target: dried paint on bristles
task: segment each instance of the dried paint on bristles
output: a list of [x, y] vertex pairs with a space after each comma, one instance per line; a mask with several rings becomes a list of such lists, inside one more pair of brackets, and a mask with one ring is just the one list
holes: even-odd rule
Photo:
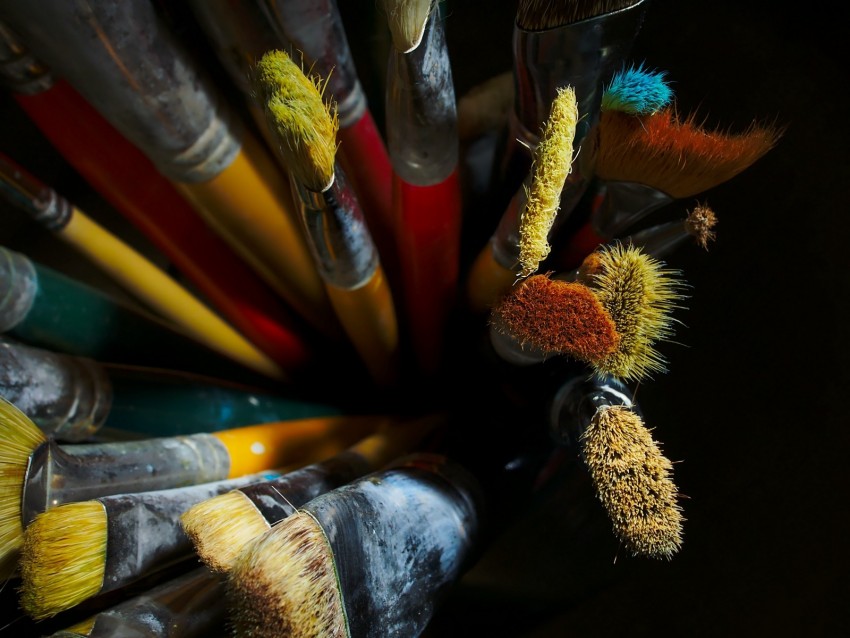
[[30, 457], [37, 447], [48, 440], [39, 427], [13, 404], [0, 396], [0, 578], [5, 579], [12, 575], [16, 568], [24, 533], [22, 518], [21, 502], [25, 477]]
[[238, 489], [207, 499], [190, 507], [180, 517], [181, 526], [192, 543], [199, 558], [210, 570], [219, 573], [226, 573], [231, 569], [242, 549], [251, 542], [268, 531], [271, 527], [267, 520], [248, 497]]
[[20, 563], [21, 575], [21, 608], [34, 620], [43, 620], [73, 607], [98, 594], [103, 584], [108, 539], [106, 510], [98, 500], [66, 503], [47, 510], [36, 516], [26, 529]]
[[716, 238], [716, 234], [713, 229], [717, 222], [716, 213], [705, 203], [698, 203], [688, 214], [685, 221], [685, 225], [687, 232], [695, 238], [698, 245], [707, 250], [709, 242]]
[[592, 275], [583, 283], [589, 285], [613, 321], [620, 339], [617, 351], [591, 362], [598, 374], [618, 377], [625, 381], [640, 380], [654, 373], [667, 371], [665, 361], [654, 345], [657, 341], [669, 340], [673, 333], [674, 320], [671, 315], [682, 295], [684, 284], [678, 277], [679, 272], [663, 268], [662, 263], [633, 246], [615, 242], [599, 248], [592, 258], [599, 261]]
[[516, 23], [519, 28], [531, 31], [550, 29], [571, 24], [628, 8], [637, 4], [643, 0], [576, 0], [572, 2], [553, 2], [549, 0], [520, 0], [517, 11]]
[[601, 114], [599, 129], [599, 145], [595, 171], [598, 178], [608, 181], [636, 182], [657, 189], [675, 199], [693, 196], [729, 180], [750, 166], [774, 147], [783, 133], [782, 128], [754, 123], [740, 133], [708, 129], [696, 121], [695, 113], [682, 119], [673, 108], [668, 107], [658, 112], [643, 116], [633, 116], [613, 111], [606, 111]]
[[603, 92], [601, 104], [601, 111], [616, 111], [632, 115], [642, 115], [654, 113], [668, 106], [672, 101], [673, 93], [666, 79], [666, 72], [650, 70], [641, 63], [627, 67], [615, 73]]
[[285, 636], [292, 638], [346, 638], [348, 629], [335, 566], [333, 552], [320, 525], [310, 514], [299, 510], [245, 548], [228, 575], [227, 589], [232, 605], [231, 619], [237, 635], [274, 638]]
[[519, 228], [519, 246], [520, 276], [526, 277], [534, 273], [550, 251], [548, 236], [559, 209], [561, 191], [570, 172], [573, 158], [573, 146], [578, 118], [578, 108], [574, 89], [568, 86], [559, 88], [556, 96], [551, 105], [549, 117], [544, 124], [540, 141], [533, 153], [532, 178], [526, 190], [526, 204], [520, 213]]
[[495, 304], [492, 310], [492, 324], [496, 330], [511, 336], [523, 347], [530, 346], [546, 353], [567, 355], [583, 361], [596, 360], [616, 351], [619, 341], [613, 321], [591, 290], [582, 284], [551, 279], [543, 274], [532, 276], [518, 284]]
[[318, 75], [309, 77], [284, 51], [275, 50], [265, 53], [255, 67], [252, 79], [255, 92], [265, 113], [270, 129], [275, 133], [282, 156], [296, 179], [308, 189], [318, 192], [323, 191], [333, 182], [336, 150], [336, 136], [339, 125], [336, 104], [332, 101], [324, 102], [323, 96], [327, 83], [327, 78], [323, 81]]
[[418, 47], [422, 39], [429, 15], [432, 8], [432, 0], [382, 0], [388, 23], [394, 47], [401, 53], [407, 53]]
[[623, 405], [599, 408], [582, 436], [583, 457], [588, 468], [598, 497], [613, 524], [615, 534], [633, 555], [670, 559], [682, 546], [682, 510], [677, 501], [678, 491], [672, 480], [672, 463], [662, 453], [638, 414]]

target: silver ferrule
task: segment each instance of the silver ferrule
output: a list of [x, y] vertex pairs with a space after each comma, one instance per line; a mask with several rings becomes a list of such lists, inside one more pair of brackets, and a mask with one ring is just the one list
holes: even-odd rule
[[92, 360], [28, 346], [0, 336], [0, 394], [13, 403], [44, 432], [60, 441], [75, 442], [88, 439], [102, 427], [109, 413], [112, 401], [112, 386], [109, 378], [102, 366]]
[[325, 282], [338, 288], [347, 289], [359, 288], [370, 280], [379, 265], [378, 253], [374, 244], [355, 193], [347, 183], [344, 173], [337, 163], [332, 184], [320, 193], [306, 188], [293, 178], [293, 189], [298, 193], [303, 222], [305, 227], [311, 251], [320, 274]]
[[386, 128], [388, 152], [395, 173], [406, 182], [418, 186], [428, 186], [442, 182], [454, 171], [458, 163], [459, 145], [457, 125], [457, 110], [451, 65], [439, 11], [434, 8], [429, 15], [420, 44], [410, 52], [402, 53], [393, 47], [389, 55], [386, 101]]
[[57, 192], [35, 177], [5, 155], [0, 152], [0, 195], [11, 205], [17, 208], [51, 231], [58, 232], [70, 221], [73, 212], [73, 208], [69, 201], [61, 196]]
[[10, 331], [25, 320], [33, 306], [39, 289], [38, 278], [38, 273], [32, 261], [21, 253], [8, 250], [0, 246], [0, 334]]
[[504, 361], [513, 365], [522, 367], [540, 364], [552, 355], [530, 345], [522, 344], [504, 327], [498, 325], [497, 320], [493, 320], [488, 327], [490, 342], [495, 353]]
[[688, 230], [685, 220], [676, 220], [646, 228], [625, 238], [626, 241], [639, 248], [646, 254], [657, 259], [664, 258], [680, 246], [693, 239], [693, 235]]
[[527, 189], [530, 184], [530, 174], [517, 191], [503, 214], [497, 227], [490, 240], [493, 256], [496, 263], [507, 270], [519, 272], [520, 268], [519, 256], [520, 250], [520, 221], [522, 212], [525, 208], [527, 201]]
[[164, 175], [178, 182], [201, 182], [214, 178], [232, 163], [240, 149], [238, 126], [225, 102], [185, 48], [157, 14], [155, 4], [147, 0], [89, 0], [85, 3], [62, 0], [45, 0], [35, 3], [25, 0], [8, 0], [0, 5], [0, 18], [18, 33], [29, 49], [59, 76], [65, 78], [115, 127], [146, 154]]
[[28, 52], [18, 36], [13, 33], [8, 27], [0, 22], [0, 82], [14, 93], [29, 95], [38, 94], [52, 87], [56, 81], [47, 67]]
[[89, 500], [109, 495], [171, 488], [222, 480], [229, 476], [230, 458], [227, 449], [219, 439], [207, 433], [181, 437], [166, 437], [143, 440], [108, 443], [59, 445], [54, 439], [50, 439], [36, 449], [30, 457], [24, 480], [22, 503], [22, 521], [26, 527], [38, 514], [63, 503]]
[[305, 70], [310, 68], [328, 81], [327, 91], [337, 104], [340, 128], [345, 128], [357, 122], [366, 110], [366, 97], [359, 81], [341, 17], [335, 0], [255, 0], [261, 7], [288, 53], [298, 62], [297, 56], [303, 53]]
[[598, 208], [592, 213], [591, 222], [594, 229], [600, 236], [612, 238], [620, 236], [631, 226], [637, 223], [650, 213], [674, 201], [672, 197], [650, 186], [639, 183], [623, 181], [606, 181], [604, 185], [605, 193]]
[[549, 411], [549, 432], [553, 441], [560, 445], [569, 446], [577, 446], [581, 438], [597, 411], [603, 407], [624, 406], [639, 413], [638, 406], [632, 400], [634, 392], [621, 381], [612, 377], [602, 377], [587, 375], [575, 375], [564, 383], [553, 396]]

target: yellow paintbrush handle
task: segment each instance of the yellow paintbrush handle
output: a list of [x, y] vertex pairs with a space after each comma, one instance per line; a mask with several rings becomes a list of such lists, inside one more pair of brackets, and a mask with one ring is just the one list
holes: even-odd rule
[[468, 274], [467, 283], [467, 301], [470, 309], [474, 312], [481, 314], [486, 313], [498, 299], [512, 287], [518, 276], [516, 272], [503, 266], [496, 261], [491, 242], [480, 251]]

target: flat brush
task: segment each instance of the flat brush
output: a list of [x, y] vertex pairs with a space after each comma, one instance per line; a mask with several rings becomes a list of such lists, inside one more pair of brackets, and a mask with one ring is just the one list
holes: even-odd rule
[[335, 456], [293, 471], [278, 478], [252, 484], [212, 498], [191, 507], [181, 517], [182, 524], [201, 560], [213, 571], [225, 574], [232, 568], [242, 548], [294, 513], [295, 509], [322, 494], [381, 468], [397, 458], [418, 449], [425, 439], [439, 424], [439, 417], [427, 417], [415, 421], [392, 423]]
[[344, 173], [336, 160], [336, 134], [338, 120], [335, 109], [322, 101], [322, 94], [327, 85], [319, 78], [308, 78], [284, 51], [269, 51], [261, 58], [255, 68], [254, 83], [271, 128], [279, 139], [279, 149], [291, 171], [292, 182], [300, 205], [301, 217], [315, 265], [323, 279], [328, 296], [347, 335], [376, 383], [384, 386], [393, 384], [397, 380], [399, 361], [399, 328], [392, 294], [355, 192], [348, 186]]
[[344, 412], [341, 406], [309, 400], [300, 393], [282, 387], [274, 392], [211, 377], [164, 369], [101, 363], [94, 360], [29, 346], [0, 335], [0, 394], [23, 412], [47, 434], [61, 442], [77, 442], [91, 439], [105, 428], [147, 436], [172, 436], [227, 429], [251, 424], [339, 415]]
[[35, 516], [57, 505], [128, 492], [166, 489], [233, 478], [295, 463], [307, 463], [336, 453], [373, 431], [380, 421], [380, 416], [334, 416], [254, 425], [208, 433], [121, 442], [61, 445], [47, 436], [14, 405], [0, 397], [0, 480], [0, 574], [7, 576], [13, 572], [25, 528]]

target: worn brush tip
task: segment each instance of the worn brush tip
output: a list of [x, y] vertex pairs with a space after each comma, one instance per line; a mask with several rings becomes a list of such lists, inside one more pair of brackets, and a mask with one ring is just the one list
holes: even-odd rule
[[536, 31], [557, 28], [623, 10], [639, 4], [644, 0], [577, 0], [573, 2], [553, 2], [549, 0], [520, 0], [517, 9], [516, 23], [519, 28], [530, 31]]
[[698, 245], [704, 249], [708, 250], [708, 244], [716, 238], [716, 234], [714, 228], [717, 222], [716, 213], [705, 203], [698, 203], [688, 214], [685, 221], [685, 227], [688, 233], [694, 237]]
[[225, 573], [231, 569], [242, 548], [269, 530], [270, 525], [251, 500], [241, 490], [234, 490], [197, 503], [188, 509], [181, 515], [180, 522], [184, 531], [192, 543], [199, 558], [211, 571]]
[[267, 121], [279, 144], [280, 152], [297, 181], [310, 190], [320, 192], [324, 190], [333, 182], [336, 151], [336, 136], [339, 126], [336, 106], [333, 101], [326, 103], [323, 98], [328, 78], [323, 80], [318, 76], [309, 76], [284, 51], [274, 50], [265, 53], [253, 68], [252, 79], [254, 91], [265, 113]]
[[672, 479], [672, 463], [664, 456], [640, 417], [626, 406], [601, 407], [595, 414], [581, 438], [583, 457], [590, 473], [597, 495], [613, 524], [615, 534], [632, 554], [654, 558], [671, 559], [682, 546], [683, 514], [678, 501], [678, 491]]
[[666, 72], [649, 69], [642, 63], [625, 66], [619, 71], [615, 73], [603, 92], [601, 104], [601, 111], [616, 111], [632, 115], [642, 115], [656, 112], [671, 104], [673, 97], [673, 92], [669, 85]]
[[333, 552], [319, 523], [309, 513], [298, 511], [274, 527], [244, 549], [228, 575], [227, 588], [232, 605], [232, 622], [237, 635], [268, 637], [288, 636], [292, 638], [309, 638], [320, 636], [331, 638], [346, 638], [347, 624], [336, 573]]
[[107, 512], [99, 501], [93, 500], [59, 505], [36, 516], [25, 531], [20, 563], [21, 577], [21, 607], [31, 617], [37, 620], [48, 618], [73, 607], [99, 593], [105, 574], [107, 542]]
[[407, 53], [417, 48], [420, 43], [424, 33], [428, 18], [432, 9], [432, 0], [382, 0], [394, 46], [396, 50], [402, 53]]

